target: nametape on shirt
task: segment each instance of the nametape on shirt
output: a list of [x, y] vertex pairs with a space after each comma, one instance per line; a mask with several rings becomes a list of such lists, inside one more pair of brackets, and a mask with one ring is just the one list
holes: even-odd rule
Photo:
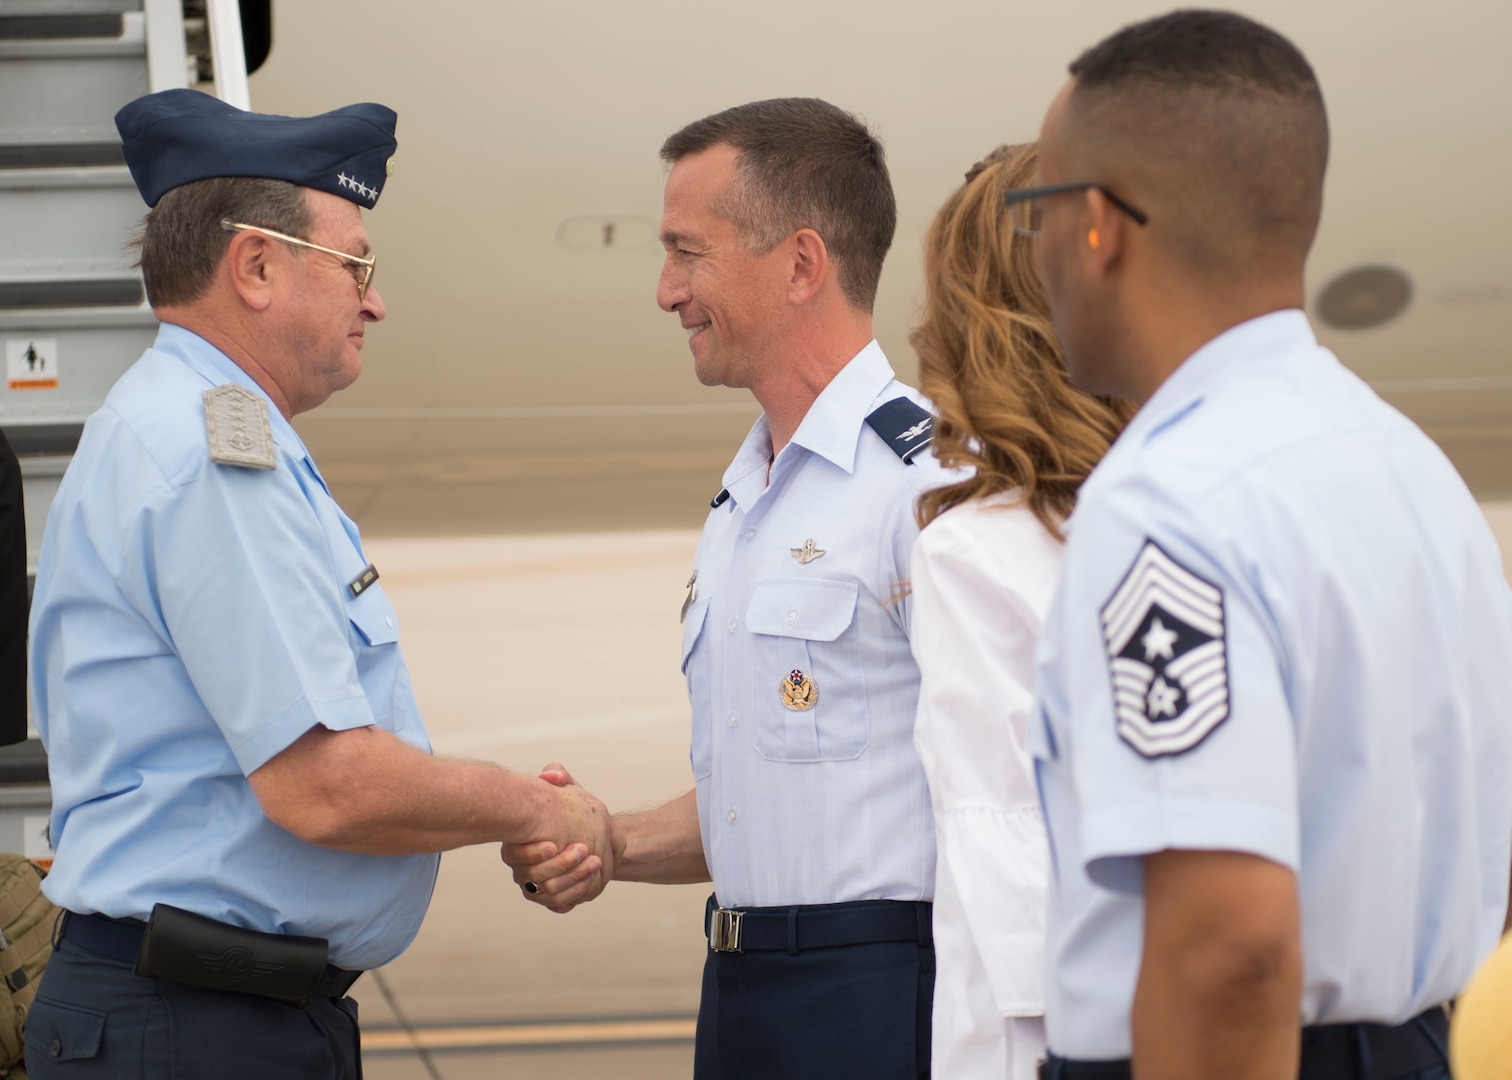
[[378, 581], [379, 573], [373, 563], [368, 563], [361, 572], [348, 583], [348, 589], [354, 598], [360, 595]]
[[1124, 578], [1100, 612], [1110, 670], [1117, 735], [1146, 759], [1178, 754], [1193, 750], [1229, 717], [1230, 709], [1223, 592], [1219, 587], [1183, 565], [1148, 538]]
[[205, 419], [211, 460], [219, 464], [255, 469], [270, 470], [277, 468], [267, 400], [237, 384], [226, 384], [204, 392]]
[[907, 397], [899, 397], [885, 403], [867, 416], [866, 422], [900, 458], [906, 464], [913, 464], [913, 458], [932, 443], [934, 418], [923, 408]]

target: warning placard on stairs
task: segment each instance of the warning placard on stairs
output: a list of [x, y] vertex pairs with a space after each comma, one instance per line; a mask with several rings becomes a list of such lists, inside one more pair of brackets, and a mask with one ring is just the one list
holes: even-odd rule
[[35, 338], [6, 339], [7, 386], [10, 391], [58, 389], [59, 384], [59, 365], [56, 339]]

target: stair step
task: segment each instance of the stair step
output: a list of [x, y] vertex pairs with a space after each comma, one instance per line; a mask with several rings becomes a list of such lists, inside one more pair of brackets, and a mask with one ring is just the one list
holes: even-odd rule
[[0, 309], [72, 308], [85, 307], [127, 307], [139, 305], [146, 299], [142, 282], [136, 278], [119, 279], [0, 282]]
[[51, 59], [86, 58], [109, 56], [145, 57], [146, 46], [145, 23], [143, 13], [37, 16], [0, 15], [0, 58], [37, 61]]
[[128, 169], [120, 163], [51, 165], [42, 167], [15, 165], [8, 167], [5, 163], [4, 147], [0, 147], [0, 192], [58, 188], [69, 189], [131, 188], [135, 186]]
[[5, 430], [7, 439], [18, 457], [33, 456], [68, 456], [75, 452], [82, 433], [82, 423], [47, 423], [41, 424], [19, 423], [6, 423]]
[[9, 336], [20, 334], [55, 333], [59, 334], [75, 331], [96, 331], [153, 328], [157, 326], [157, 321], [150, 307], [140, 303], [132, 306], [100, 307], [41, 308], [0, 309], [0, 333]]
[[121, 144], [117, 142], [70, 142], [6, 145], [0, 143], [0, 170], [80, 168], [125, 165]]
[[76, 39], [81, 38], [113, 38], [121, 36], [124, 30], [125, 15], [121, 13], [88, 13], [84, 14], [62, 14], [0, 15], [0, 40]]
[[4, 0], [7, 15], [65, 15], [137, 12], [143, 11], [143, 0]]

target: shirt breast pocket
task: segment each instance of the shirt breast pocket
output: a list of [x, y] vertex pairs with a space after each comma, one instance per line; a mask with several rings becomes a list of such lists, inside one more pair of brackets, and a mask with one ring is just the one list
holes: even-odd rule
[[694, 601], [689, 607], [684, 620], [681, 653], [681, 668], [687, 682], [690, 702], [692, 733], [690, 760], [695, 780], [702, 780], [712, 773], [712, 704], [710, 694], [710, 678], [707, 642], [703, 631], [710, 602], [709, 596]]
[[[854, 581], [807, 578], [766, 580], [757, 585], [746, 615], [746, 624], [752, 635], [752, 746], [761, 757], [772, 761], [801, 763], [846, 760], [858, 758], [868, 745], [869, 733], [862, 651], [855, 622], [858, 588]], [[806, 694], [800, 684], [805, 678], [813, 685]], [[791, 708], [810, 701], [809, 708]], [[786, 693], [790, 682], [796, 693]]]
[[347, 602], [348, 617], [358, 633], [360, 642], [372, 647], [378, 647], [396, 644], [399, 636], [395, 609], [379, 587], [370, 587], [358, 597]]

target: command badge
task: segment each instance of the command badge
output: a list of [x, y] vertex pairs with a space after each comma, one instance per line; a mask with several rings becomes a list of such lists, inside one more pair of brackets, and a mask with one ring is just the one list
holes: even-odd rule
[[1225, 645], [1223, 596], [1220, 589], [1173, 559], [1153, 541], [1148, 539], [1126, 576], [1100, 612], [1111, 674], [1117, 732], [1124, 741], [1146, 758], [1178, 754], [1194, 748], [1229, 716], [1229, 692]]
[[812, 709], [817, 701], [819, 690], [817, 684], [803, 672], [795, 669], [782, 680], [780, 689], [783, 706], [793, 711], [806, 711]]

